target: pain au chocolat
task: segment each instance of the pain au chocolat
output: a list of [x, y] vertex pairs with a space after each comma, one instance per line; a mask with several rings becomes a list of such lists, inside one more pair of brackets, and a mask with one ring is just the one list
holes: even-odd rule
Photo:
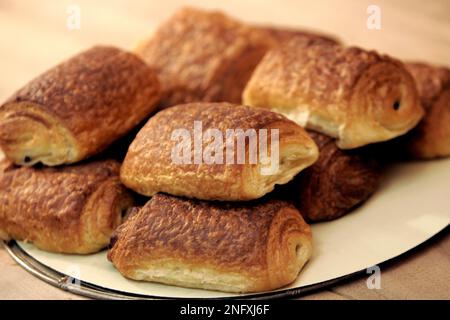
[[242, 92], [253, 70], [266, 52], [275, 43], [270, 35], [266, 32], [257, 28], [253, 28], [233, 19], [218, 11], [205, 11], [192, 8], [183, 8], [157, 29], [155, 34], [140, 41], [133, 51], [156, 70], [161, 81], [164, 94], [161, 104], [161, 108], [167, 107], [182, 103], [202, 101], [224, 101], [236, 103], [240, 103]]
[[71, 58], [38, 77], [17, 92], [0, 107], [0, 146], [10, 160], [21, 165], [32, 165], [39, 162], [50, 166], [77, 162], [100, 152], [118, 138], [127, 133], [154, 110], [160, 94], [159, 83], [155, 73], [143, 61], [133, 54], [112, 47], [96, 46]]
[[321, 132], [337, 139], [337, 145], [343, 149], [356, 148], [370, 143], [388, 140], [406, 133], [418, 123], [423, 115], [414, 81], [401, 62], [379, 54], [353, 47], [347, 48], [331, 43], [295, 37], [288, 42], [268, 52], [255, 70], [243, 93], [243, 104], [265, 108], [282, 113], [299, 124], [309, 129]]
[[369, 150], [356, 149], [352, 150], [342, 150], [337, 147], [334, 139], [316, 132], [308, 131], [318, 146], [320, 154], [318, 160], [311, 166], [303, 171], [287, 186], [289, 195], [303, 216], [308, 221], [322, 221], [336, 219], [347, 213], [353, 208], [368, 199], [376, 190], [381, 180], [381, 166]]
[[121, 180], [126, 186], [143, 195], [151, 196], [159, 192], [207, 200], [249, 200], [259, 198], [272, 190], [276, 184], [283, 184], [288, 182], [299, 172], [313, 163], [318, 158], [318, 150], [314, 142], [302, 128], [282, 115], [263, 109], [225, 103], [206, 103], [202, 102], [175, 106], [161, 111], [151, 118], [138, 134], [130, 146], [121, 169]]
[[415, 158], [427, 159], [450, 156], [450, 69], [443, 67], [438, 67], [423, 63], [407, 63], [406, 66], [415, 79], [422, 104], [425, 110], [425, 116], [416, 128], [413, 129], [402, 141], [406, 149], [407, 153]]
[[112, 233], [122, 220], [122, 216], [133, 203], [133, 198], [119, 180], [119, 163], [112, 161], [98, 161], [84, 164], [69, 166], [35, 168], [31, 167], [17, 167], [9, 161], [5, 160], [0, 163], [0, 238], [4, 240], [16, 239], [32, 243], [37, 247], [50, 252], [84, 254], [96, 252], [108, 245]]
[[118, 228], [112, 239], [108, 257], [121, 274], [130, 279], [157, 282], [172, 285], [230, 292], [255, 292], [275, 289], [293, 282], [311, 255], [312, 249], [312, 238], [310, 229], [294, 206], [280, 200], [268, 200], [244, 203], [212, 202], [185, 199], [157, 193], [144, 207], [134, 214]]

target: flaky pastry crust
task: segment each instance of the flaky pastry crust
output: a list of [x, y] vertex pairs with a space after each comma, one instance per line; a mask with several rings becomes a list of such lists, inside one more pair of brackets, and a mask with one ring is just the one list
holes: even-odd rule
[[209, 202], [196, 200], [190, 200], [162, 194], [157, 194], [142, 208], [119, 227], [112, 240], [108, 258], [125, 277], [137, 280], [151, 281], [180, 286], [230, 292], [255, 292], [275, 289], [290, 283], [296, 279], [299, 272], [311, 256], [312, 246], [312, 238], [310, 229], [294, 206], [282, 201], [275, 200], [244, 203]]
[[343, 149], [356, 148], [370, 143], [388, 140], [406, 133], [416, 125], [423, 116], [423, 111], [419, 101], [413, 78], [399, 61], [380, 55], [373, 51], [367, 51], [354, 47], [346, 48], [338, 45], [296, 37], [279, 47], [269, 51], [254, 72], [243, 93], [243, 104], [266, 108], [282, 113], [299, 124], [309, 129], [321, 132], [337, 139], [337, 145]]
[[153, 70], [135, 55], [113, 47], [97, 46], [75, 56], [51, 69], [29, 83], [17, 92], [5, 103], [0, 108], [0, 146], [10, 160], [21, 165], [32, 165], [39, 162], [50, 166], [77, 162], [100, 152], [118, 138], [127, 133], [154, 110], [160, 94], [159, 83]]
[[[143, 195], [151, 196], [159, 192], [207, 200], [249, 200], [259, 198], [272, 190], [276, 184], [283, 184], [288, 182], [299, 172], [313, 163], [318, 157], [317, 147], [313, 141], [301, 127], [279, 114], [263, 109], [225, 103], [192, 103], [173, 107], [161, 111], [151, 118], [138, 134], [129, 148], [121, 170], [121, 180], [126, 186]], [[258, 158], [255, 164], [250, 163], [250, 143], [246, 139], [245, 148], [245, 163], [238, 163], [238, 135], [232, 135], [231, 144], [226, 143], [227, 129], [240, 129], [244, 132], [252, 128], [257, 135], [261, 129], [267, 129], [267, 150], [270, 155], [272, 151], [270, 136], [273, 128], [279, 131], [279, 157], [272, 162], [265, 164]], [[221, 163], [207, 163], [204, 157], [200, 162], [195, 163], [195, 152], [200, 149], [195, 147], [196, 139], [201, 139], [198, 143], [201, 147], [200, 158], [213, 140], [199, 137], [194, 132], [194, 121], [201, 121], [203, 133], [210, 129], [217, 129], [223, 138]], [[173, 153], [183, 140], [173, 136], [174, 131], [182, 129], [189, 133], [191, 138], [187, 143], [189, 163], [174, 163]], [[231, 145], [233, 154], [231, 164], [227, 159], [227, 145]], [[273, 171], [268, 174], [263, 171], [272, 165]], [[257, 138], [258, 143], [265, 138]], [[275, 166], [276, 161], [279, 165]]]
[[348, 213], [356, 206], [368, 199], [376, 190], [381, 180], [381, 166], [375, 158], [368, 150], [342, 150], [337, 147], [334, 139], [316, 132], [308, 131], [318, 146], [320, 154], [318, 159], [313, 165], [302, 172], [287, 186], [288, 192], [297, 207], [307, 221], [322, 221], [336, 219]]
[[205, 11], [192, 8], [183, 8], [157, 29], [155, 34], [140, 41], [133, 51], [156, 70], [161, 81], [164, 95], [160, 108], [164, 108], [182, 103], [204, 101], [218, 102], [223, 101], [240, 103], [242, 92], [253, 70], [266, 52], [274, 43], [270, 35], [263, 31], [243, 24], [217, 11]]
[[416, 128], [413, 129], [405, 138], [404, 143], [409, 154], [415, 158], [424, 159], [429, 159], [450, 156], [450, 69], [443, 67], [438, 67], [423, 63], [408, 63], [406, 66], [408, 70], [413, 76], [416, 82], [422, 105], [425, 110], [425, 116]]
[[46, 167], [37, 168], [29, 167], [18, 167], [5, 159], [0, 164], [0, 237], [4, 240], [16, 239], [32, 243], [39, 248], [50, 252], [84, 254], [96, 252], [108, 245], [112, 233], [120, 223], [126, 210], [133, 205], [133, 198], [119, 180], [120, 165], [114, 161], [101, 161], [77, 165], [52, 168]]

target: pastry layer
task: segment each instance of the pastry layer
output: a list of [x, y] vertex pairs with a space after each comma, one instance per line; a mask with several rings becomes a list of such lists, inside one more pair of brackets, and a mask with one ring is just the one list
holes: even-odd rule
[[132, 197], [119, 180], [119, 163], [112, 161], [100, 161], [72, 166], [66, 166], [54, 168], [39, 168], [17, 167], [5, 159], [0, 165], [0, 234], [2, 239], [6, 240], [13, 239], [26, 241], [32, 243], [39, 248], [51, 252], [84, 254], [96, 252], [108, 245], [112, 233], [122, 220], [122, 216], [133, 203]]
[[425, 116], [418, 126], [407, 135], [405, 142], [409, 154], [416, 158], [429, 159], [433, 158], [450, 156], [450, 69], [443, 67], [437, 67], [421, 63], [410, 63], [405, 65], [414, 78], [416, 82], [422, 104], [425, 110]]
[[0, 107], [0, 146], [10, 160], [21, 165], [31, 165], [40, 162], [51, 166], [76, 162], [98, 153], [132, 129], [155, 109], [160, 94], [159, 83], [153, 70], [135, 55], [112, 47], [97, 46], [75, 56], [51, 69], [29, 83], [17, 92]]
[[339, 218], [364, 201], [374, 193], [379, 185], [382, 176], [380, 165], [373, 155], [367, 150], [342, 150], [337, 147], [334, 139], [319, 133], [308, 131], [318, 146], [320, 154], [319, 159], [310, 167], [300, 173], [288, 187], [288, 192], [299, 210], [307, 221], [324, 221]]
[[227, 203], [190, 200], [162, 194], [157, 194], [141, 209], [120, 226], [112, 240], [108, 258], [125, 277], [137, 280], [151, 281], [180, 286], [232, 292], [255, 292], [276, 289], [295, 280], [299, 272], [311, 256], [312, 248], [311, 231], [297, 210], [286, 202], [273, 200], [243, 203]]
[[[283, 184], [288, 182], [299, 172], [313, 163], [318, 157], [317, 146], [302, 128], [283, 116], [263, 109], [225, 103], [193, 103], [173, 107], [161, 111], [151, 118], [138, 134], [130, 146], [121, 170], [121, 180], [128, 187], [139, 193], [150, 196], [158, 192], [207, 200], [247, 200], [256, 199], [273, 190], [275, 184]], [[205, 138], [207, 130], [215, 130], [219, 135], [219, 142], [224, 142], [212, 153], [218, 156], [214, 163], [208, 163], [205, 154], [212, 143], [218, 141]], [[188, 162], [174, 162], [174, 154], [184, 154]], [[188, 135], [186, 139], [173, 134], [181, 130]], [[202, 131], [196, 132], [194, 128], [196, 122], [202, 124]], [[228, 141], [226, 137], [228, 130], [235, 130]], [[250, 142], [250, 135], [245, 134], [253, 132], [254, 144]], [[259, 143], [265, 143], [267, 150], [260, 149]], [[271, 135], [278, 131], [278, 139], [274, 136], [273, 145]], [[186, 149], [179, 152], [179, 145], [185, 145]], [[259, 155], [268, 155], [267, 163]], [[254, 163], [249, 155], [254, 155]], [[267, 138], [261, 135], [264, 130]], [[239, 161], [239, 154], [243, 155]]]
[[141, 40], [133, 51], [155, 69], [161, 81], [164, 93], [161, 108], [167, 107], [182, 103], [204, 101], [218, 102], [223, 101], [240, 103], [243, 89], [255, 67], [269, 48], [275, 43], [270, 35], [264, 31], [248, 26], [233, 19], [218, 11], [206, 11], [190, 8], [183, 8], [167, 21], [159, 27], [157, 31], [149, 37]]
[[243, 94], [243, 103], [247, 105], [266, 108], [283, 114], [305, 127], [336, 138], [338, 146], [343, 149], [351, 149], [371, 143], [388, 140], [405, 133], [414, 127], [423, 115], [414, 81], [401, 63], [386, 56], [381, 56], [374, 52], [352, 47], [346, 48], [326, 42], [296, 37], [277, 48], [271, 50], [259, 64], [247, 85]]

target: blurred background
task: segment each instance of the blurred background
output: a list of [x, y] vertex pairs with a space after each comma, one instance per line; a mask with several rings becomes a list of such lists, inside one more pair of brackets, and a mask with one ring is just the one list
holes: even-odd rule
[[[95, 44], [109, 44], [129, 49], [138, 39], [149, 34], [178, 8], [184, 6], [193, 6], [209, 9], [219, 9], [242, 20], [252, 22], [283, 25], [315, 30], [336, 35], [346, 44], [351, 44], [388, 53], [401, 59], [420, 60], [450, 66], [450, 0], [421, 1], [417, 0], [376, 1], [354, 0], [339, 1], [335, 0], [233, 0], [222, 1], [202, 0], [189, 1], [167, 0], [103, 0], [99, 1], [77, 0], [68, 1], [64, 0], [0, 0], [0, 102], [5, 99], [32, 78], [66, 58]], [[367, 10], [370, 5], [376, 5], [380, 8], [381, 18], [381, 29], [368, 29], [366, 23], [369, 16]], [[79, 13], [79, 26], [72, 19]]]

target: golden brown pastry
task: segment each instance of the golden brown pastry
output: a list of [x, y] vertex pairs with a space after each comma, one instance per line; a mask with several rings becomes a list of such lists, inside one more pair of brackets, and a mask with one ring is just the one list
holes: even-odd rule
[[158, 193], [138, 212], [133, 215], [118, 228], [112, 240], [108, 257], [121, 274], [128, 278], [155, 282], [186, 287], [233, 292], [255, 292], [275, 289], [288, 284], [296, 279], [299, 272], [311, 256], [312, 248], [312, 238], [310, 229], [294, 206], [290, 205], [286, 202], [276, 200], [253, 202], [243, 204], [210, 202], [184, 199]]
[[[279, 114], [263, 109], [225, 103], [204, 103], [179, 105], [161, 111], [151, 118], [138, 134], [130, 146], [121, 170], [121, 180], [126, 186], [143, 195], [151, 196], [158, 192], [207, 200], [247, 200], [259, 198], [272, 190], [275, 184], [283, 184], [288, 182], [299, 172], [313, 163], [318, 157], [317, 147], [313, 141], [301, 127]], [[267, 148], [258, 150], [261, 143], [266, 144]]]
[[381, 180], [381, 172], [379, 164], [370, 154], [367, 150], [342, 150], [337, 147], [333, 138], [311, 131], [309, 133], [318, 146], [320, 153], [319, 159], [313, 165], [302, 172], [288, 186], [290, 196], [305, 219], [309, 221], [321, 221], [335, 219], [347, 213], [353, 208], [363, 202], [375, 192]]
[[201, 101], [223, 101], [240, 103], [242, 92], [253, 70], [266, 52], [273, 44], [271, 37], [266, 32], [245, 25], [219, 12], [214, 11], [210, 12], [191, 8], [183, 8], [159, 28], [154, 35], [139, 42], [134, 51], [138, 55], [151, 66], [155, 68], [161, 81], [164, 93], [161, 108], [167, 107], [182, 103]]
[[0, 108], [0, 145], [8, 158], [17, 164], [30, 165], [40, 162], [50, 166], [77, 162], [100, 152], [118, 138], [127, 133], [154, 110], [159, 96], [159, 84], [155, 74], [146, 64], [135, 55], [112, 47], [96, 46], [71, 58], [38, 77], [17, 92], [5, 103]]
[[450, 156], [450, 69], [443, 67], [437, 67], [421, 63], [409, 63], [405, 65], [413, 76], [416, 82], [422, 104], [425, 110], [425, 116], [417, 127], [408, 134], [405, 138], [406, 147], [409, 154], [416, 158], [429, 159], [433, 158]]
[[388, 140], [405, 133], [414, 127], [423, 115], [414, 81], [401, 63], [386, 56], [381, 56], [374, 52], [352, 47], [346, 48], [321, 41], [308, 40], [297, 37], [278, 48], [271, 50], [264, 58], [255, 70], [243, 93], [243, 102], [247, 105], [267, 108], [281, 113], [303, 126], [338, 139], [336, 144], [343, 149], [349, 149], [375, 142]]
[[96, 252], [108, 245], [112, 233], [121, 222], [122, 216], [133, 203], [133, 198], [119, 180], [120, 163], [112, 161], [100, 161], [72, 166], [51, 168], [17, 167], [7, 160], [0, 163], [0, 238], [4, 240], [14, 239], [26, 241], [32, 243], [41, 249], [52, 252], [85, 254]]
[[277, 26], [269, 26], [265, 27], [260, 27], [265, 31], [270, 33], [270, 34], [277, 42], [282, 44], [289, 41], [293, 38], [297, 37], [307, 39], [307, 40], [322, 41], [333, 44], [339, 44], [339, 40], [331, 36], [311, 31], [304, 30], [298, 29], [281, 27]]

